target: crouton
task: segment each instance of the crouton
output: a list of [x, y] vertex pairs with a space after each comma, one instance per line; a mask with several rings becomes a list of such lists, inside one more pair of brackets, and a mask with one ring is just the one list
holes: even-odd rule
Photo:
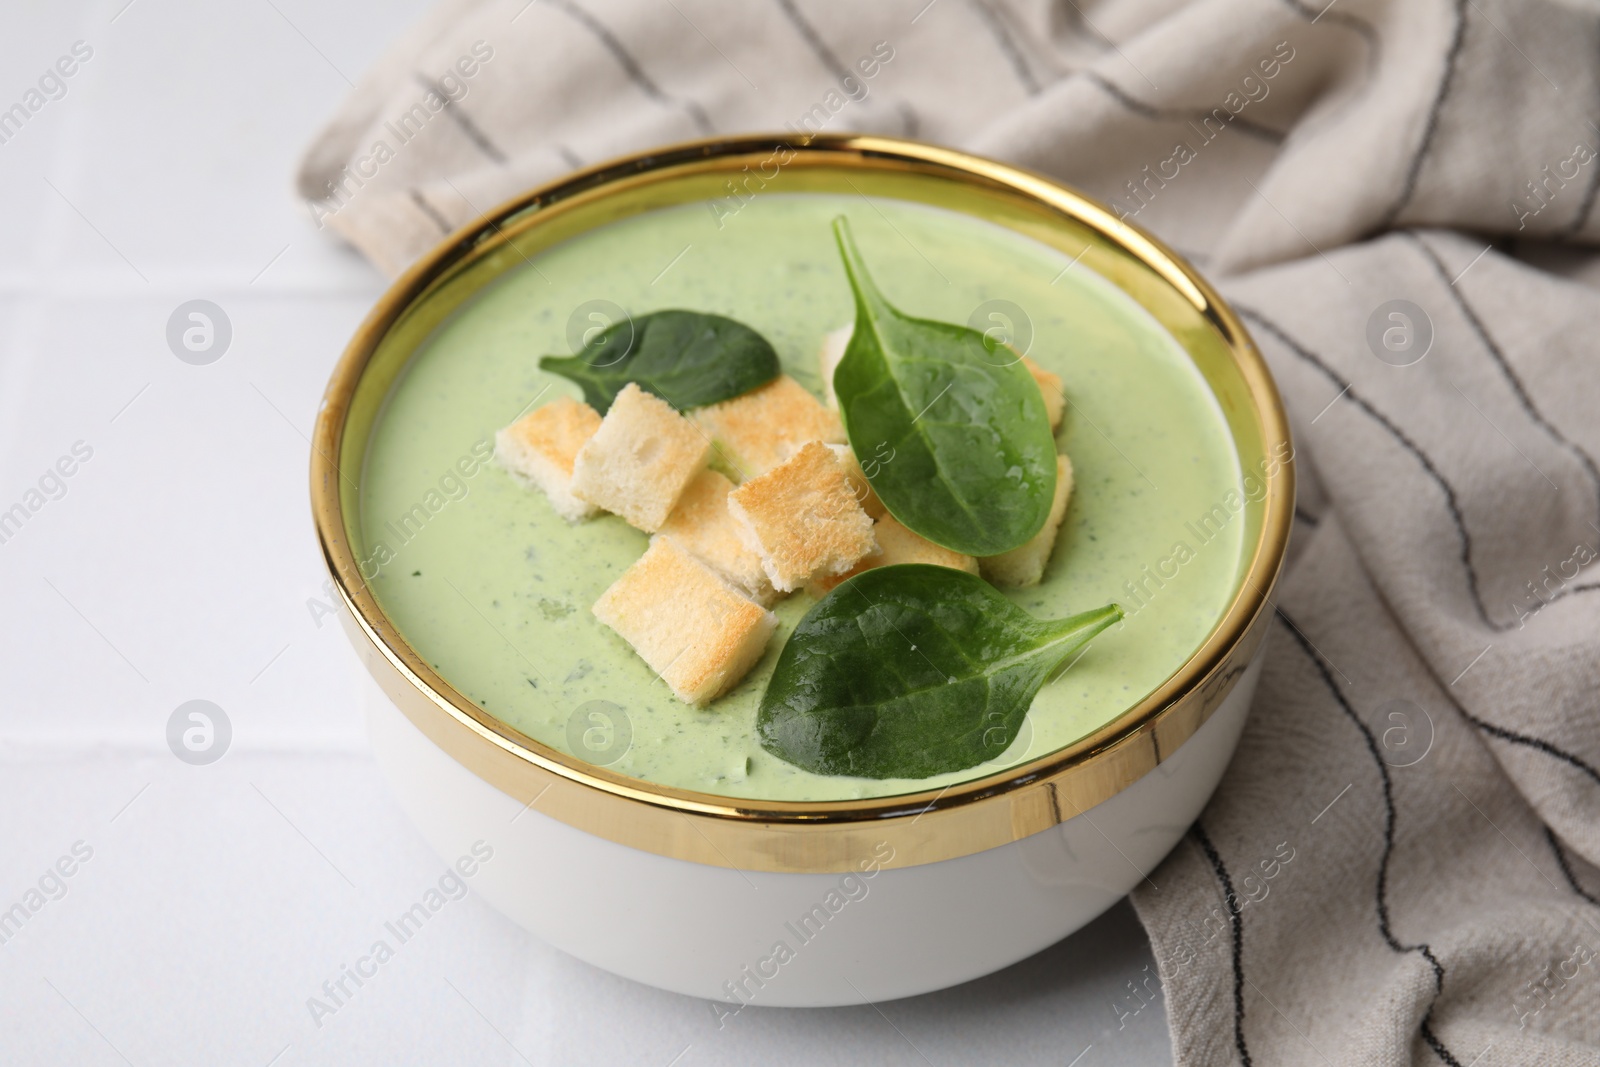
[[962, 570], [975, 575], [979, 573], [978, 561], [974, 557], [953, 551], [930, 541], [908, 529], [891, 515], [885, 514], [872, 528], [878, 548], [861, 559], [846, 573], [816, 578], [806, 588], [815, 596], [824, 595], [845, 580], [868, 569], [897, 564], [923, 563]]
[[844, 572], [876, 547], [870, 520], [857, 501], [839, 459], [828, 446], [813, 440], [780, 465], [733, 490], [728, 497], [728, 508], [739, 525], [739, 533], [746, 546], [760, 554], [764, 571], [775, 588], [788, 593], [815, 577]]
[[777, 617], [734, 591], [716, 573], [678, 546], [671, 538], [653, 537], [649, 549], [604, 592], [591, 610], [598, 620], [619, 634], [667, 684], [678, 699], [691, 704], [703, 704], [719, 696], [739, 682], [761, 656], [777, 623]]
[[769, 605], [778, 597], [763, 569], [760, 555], [748, 548], [739, 537], [738, 526], [727, 506], [727, 496], [734, 487], [728, 479], [718, 472], [708, 469], [699, 472], [684, 491], [674, 509], [660, 529], [660, 536], [669, 538], [760, 604]]
[[623, 388], [593, 434], [575, 457], [571, 487], [575, 497], [617, 514], [642, 531], [655, 532], [666, 519], [686, 485], [705, 464], [710, 446], [706, 436], [665, 402], [630, 383]]
[[830, 444], [829, 447], [840, 460], [857, 500], [870, 518], [877, 519], [884, 515], [886, 508], [876, 494], [849, 445]]
[[543, 491], [559, 514], [570, 523], [593, 516], [596, 508], [573, 495], [571, 489], [574, 458], [600, 425], [600, 416], [587, 404], [564, 397], [534, 410], [498, 432], [495, 438], [495, 455], [500, 464], [520, 483]]
[[909, 563], [922, 563], [962, 570], [975, 575], [979, 573], [978, 563], [974, 557], [957, 552], [934, 543], [907, 528], [891, 515], [885, 515], [873, 529], [882, 559], [877, 565]]
[[735, 398], [694, 411], [693, 418], [715, 442], [719, 459], [726, 462], [740, 481], [766, 473], [794, 455], [799, 448], [811, 440], [842, 444], [846, 439], [838, 414], [828, 410], [794, 379], [785, 375], [763, 386]]
[[1059, 428], [1064, 414], [1065, 402], [1063, 383], [1061, 377], [1047, 370], [1025, 355], [1021, 360], [1039, 386], [1045, 405], [1052, 433]]
[[854, 330], [854, 323], [839, 328], [824, 335], [817, 356], [819, 373], [825, 405], [830, 409], [837, 411], [839, 406], [833, 386], [833, 374], [843, 358]]
[[980, 573], [995, 586], [1022, 587], [1037, 585], [1041, 580], [1055, 543], [1073, 487], [1073, 470], [1068, 456], [1058, 455], [1057, 483], [1051, 509], [1044, 525], [1029, 541], [1005, 553], [979, 559]]

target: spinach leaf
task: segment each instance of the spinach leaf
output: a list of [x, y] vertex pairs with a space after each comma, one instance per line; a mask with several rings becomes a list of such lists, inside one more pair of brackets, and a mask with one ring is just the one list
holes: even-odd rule
[[539, 367], [567, 378], [582, 387], [586, 401], [603, 415], [626, 383], [633, 382], [683, 411], [733, 398], [777, 378], [781, 370], [775, 349], [762, 335], [738, 321], [714, 314], [672, 309], [654, 312], [635, 318], [623, 318], [592, 337], [575, 357], [544, 356]]
[[1035, 619], [975, 575], [921, 563], [873, 568], [839, 585], [806, 614], [783, 649], [760, 706], [756, 730], [763, 749], [812, 773], [880, 778], [919, 778], [969, 768], [1001, 754], [1015, 739], [1033, 699], [1049, 675], [1088, 640], [1124, 616], [1115, 604], [1060, 620]]
[[1025, 367], [1015, 358], [997, 358], [992, 342], [970, 327], [908, 317], [890, 305], [872, 281], [843, 216], [832, 224], [858, 308], [854, 332], [832, 380], [851, 445], [857, 456], [893, 455], [867, 476], [874, 490], [895, 518], [918, 534], [951, 550], [975, 556], [997, 555], [1025, 543], [1043, 526], [1051, 507], [1056, 473], [1055, 446], [1041, 392]]

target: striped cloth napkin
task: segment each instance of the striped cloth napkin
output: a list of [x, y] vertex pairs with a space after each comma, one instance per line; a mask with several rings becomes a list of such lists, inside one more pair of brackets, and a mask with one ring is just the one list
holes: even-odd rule
[[1289, 570], [1278, 594], [1266, 668], [1240, 749], [1215, 797], [1178, 849], [1132, 894], [1159, 965], [1142, 989], [1113, 993], [1116, 1020], [1163, 1000], [1180, 1064], [1600, 1063], [1600, 566], [1600, 378], [1593, 361], [1600, 263], [1585, 244], [1600, 235], [1600, 9], [1579, 0], [910, 0], [864, 5], [818, 0], [444, 0], [367, 74], [307, 152], [297, 180], [312, 216], [391, 274], [499, 199], [583, 165], [672, 140], [756, 130], [861, 130], [944, 142], [1045, 171], [1104, 199], [1193, 259], [1237, 305], [1272, 365], [1294, 416], [1302, 489]]

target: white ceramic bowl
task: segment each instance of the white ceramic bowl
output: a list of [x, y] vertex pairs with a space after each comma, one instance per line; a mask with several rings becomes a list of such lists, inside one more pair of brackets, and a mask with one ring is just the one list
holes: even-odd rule
[[[1173, 757], [1095, 808], [1025, 838], [962, 857], [865, 873], [778, 873], [708, 865], [647, 853], [568, 826], [486, 783], [431, 742], [379, 688], [368, 687], [367, 718], [374, 752], [401, 804], [433, 848], [449, 861], [470, 854], [474, 842], [491, 843], [493, 859], [481, 865], [471, 884], [493, 906], [558, 948], [619, 975], [716, 1002], [719, 1019], [747, 1002], [769, 1006], [828, 1006], [886, 1000], [945, 988], [992, 972], [1035, 953], [1087, 924], [1137, 885], [1180, 839], [1214, 791], [1238, 739], [1259, 671], [1259, 654], [1209, 720]], [[774, 951], [780, 941], [794, 952], [791, 960]]]
[[[602, 165], [518, 198], [458, 232], [396, 282], [357, 333], [334, 375], [318, 423], [312, 461], [312, 509], [352, 640], [372, 675], [366, 712], [374, 751], [402, 805], [440, 856], [472, 869], [471, 885], [501, 911], [559, 948], [622, 976], [707, 999], [721, 1021], [744, 1005], [811, 1006], [863, 1003], [931, 991], [983, 975], [1037, 952], [1089, 922], [1139, 882], [1177, 842], [1213, 792], [1237, 741], [1256, 681], [1271, 589], [1281, 567], [1293, 508], [1292, 450], [1281, 404], [1263, 362], [1237, 320], [1206, 283], [1167, 249], [1088, 199], [1036, 175], [944, 149], [877, 137], [821, 136], [800, 140], [766, 137], [688, 144]], [[1098, 269], [1173, 332], [1219, 397], [1243, 465], [1260, 473], [1265, 490], [1242, 511], [1247, 533], [1236, 597], [1199, 650], [1157, 692], [1078, 743], [946, 790], [861, 801], [765, 802], [701, 794], [626, 778], [541, 744], [490, 717], [431, 670], [395, 630], [366, 586], [347, 522], [356, 513], [354, 477], [387, 386], [437, 323], [526, 256], [597, 225], [653, 208], [716, 197], [728, 176], [767, 165], [786, 168], [786, 190], [865, 191], [971, 212], [1074, 254], [1095, 246]]]

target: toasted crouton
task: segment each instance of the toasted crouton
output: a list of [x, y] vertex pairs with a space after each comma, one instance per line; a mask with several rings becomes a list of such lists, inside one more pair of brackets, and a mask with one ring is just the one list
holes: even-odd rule
[[975, 574], [979, 573], [978, 563], [974, 557], [951, 550], [928, 540], [907, 528], [891, 515], [885, 515], [873, 530], [883, 558], [878, 565], [909, 563], [922, 563], [947, 567]]
[[1044, 401], [1052, 432], [1058, 430], [1063, 417], [1065, 406], [1065, 398], [1062, 378], [1041, 366], [1029, 357], [1023, 356], [1021, 360], [1040, 388]]
[[867, 478], [861, 466], [857, 461], [849, 445], [830, 444], [830, 448], [840, 460], [857, 500], [870, 518], [877, 519], [884, 515], [886, 510]]
[[769, 605], [778, 597], [763, 569], [760, 555], [746, 546], [739, 536], [737, 523], [728, 509], [727, 497], [734, 487], [728, 479], [718, 472], [707, 469], [699, 472], [685, 490], [659, 532], [707, 565], [758, 603]]
[[861, 559], [846, 573], [816, 578], [806, 587], [814, 595], [821, 596], [848, 578], [871, 568], [898, 564], [922, 563], [962, 570], [975, 575], [979, 573], [978, 561], [974, 557], [953, 551], [930, 541], [908, 529], [891, 515], [885, 514], [872, 528], [878, 548]]
[[500, 464], [519, 482], [542, 490], [560, 515], [570, 523], [593, 516], [596, 508], [572, 495], [571, 488], [574, 458], [600, 425], [600, 416], [587, 404], [564, 397], [534, 410], [498, 432], [495, 439], [495, 455]]
[[833, 378], [835, 370], [843, 358], [854, 330], [853, 323], [828, 332], [823, 338], [817, 354], [819, 372], [824, 402], [830, 410], [838, 410], [838, 402], [833, 386]]
[[1029, 541], [1003, 554], [978, 559], [982, 576], [996, 586], [1023, 587], [1037, 585], [1041, 580], [1055, 543], [1073, 487], [1073, 470], [1068, 456], [1058, 455], [1057, 483], [1051, 509], [1044, 525]]
[[719, 459], [727, 462], [741, 481], [766, 473], [792, 456], [801, 446], [811, 441], [844, 442], [846, 438], [838, 415], [826, 408], [794, 379], [785, 375], [768, 384], [729, 400], [694, 411], [693, 418], [716, 443]]
[[733, 490], [728, 496], [728, 508], [740, 525], [740, 536], [747, 546], [761, 555], [763, 568], [775, 588], [787, 593], [816, 577], [844, 572], [876, 547], [870, 520], [857, 501], [839, 459], [827, 445], [815, 441], [808, 443], [781, 465]]
[[591, 609], [598, 620], [618, 633], [665, 681], [679, 699], [692, 704], [705, 704], [734, 686], [760, 658], [778, 618], [733, 590], [719, 576], [668, 538], [655, 537], [647, 551], [606, 590]]
[[706, 436], [665, 402], [630, 383], [623, 388], [591, 437], [575, 457], [571, 487], [574, 496], [619, 515], [640, 530], [655, 532], [666, 519], [686, 485], [705, 464], [710, 446]]

